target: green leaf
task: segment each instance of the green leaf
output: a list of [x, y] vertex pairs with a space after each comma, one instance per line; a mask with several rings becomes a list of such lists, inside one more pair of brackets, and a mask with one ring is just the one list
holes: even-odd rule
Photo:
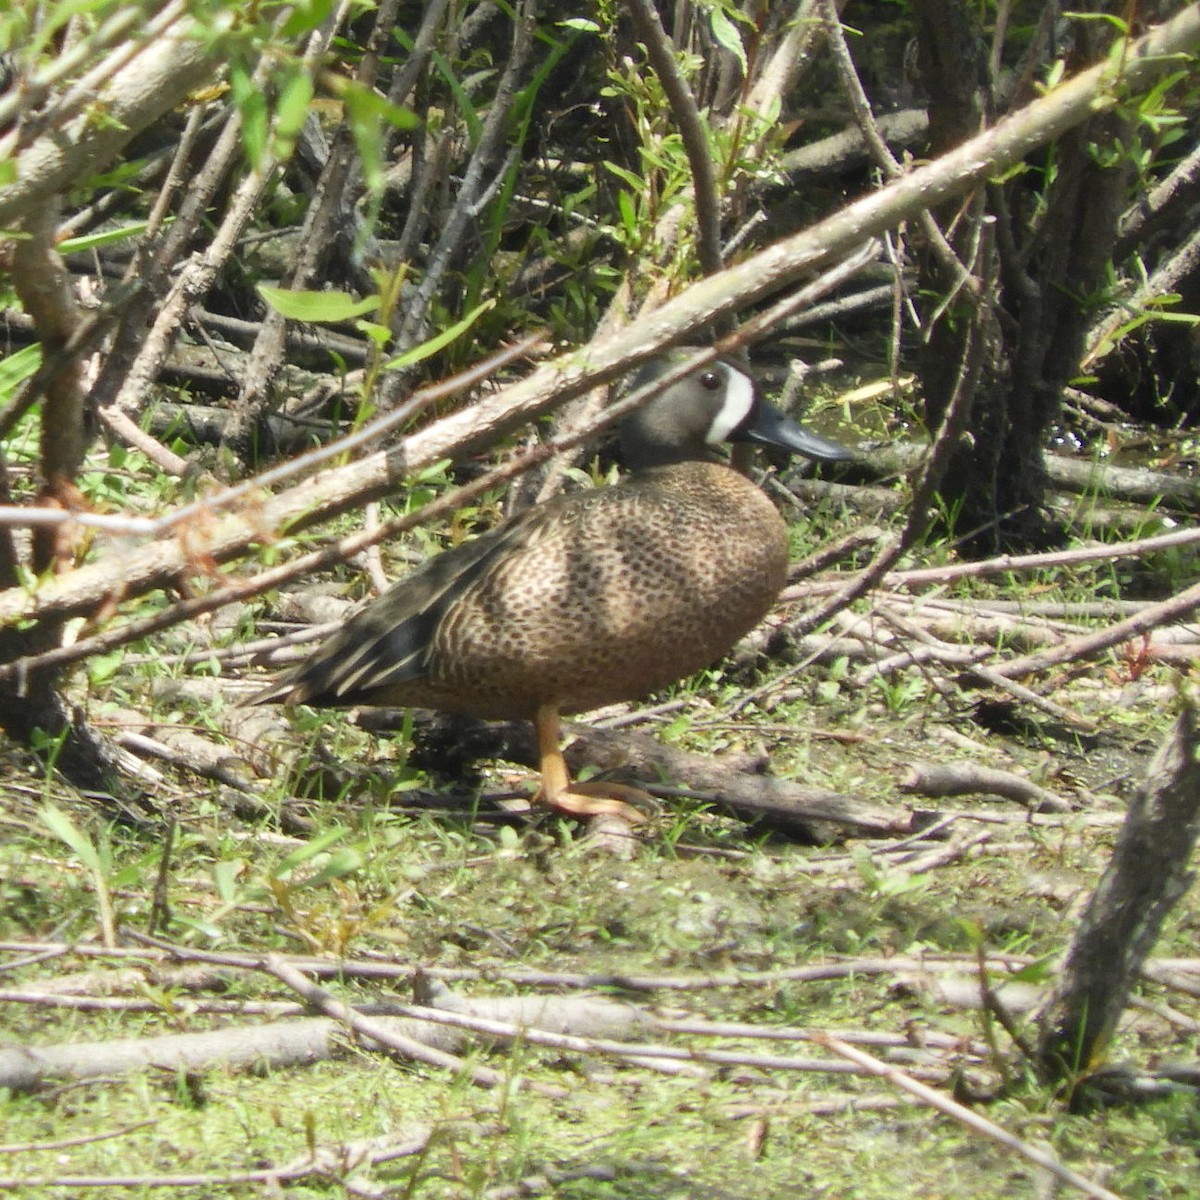
[[739, 32], [725, 12], [720, 9], [714, 8], [711, 14], [711, 26], [714, 37], [718, 44], [736, 56], [741, 66], [743, 75], [748, 72], [748, 62], [745, 50]]
[[114, 228], [66, 239], [57, 246], [61, 253], [68, 254], [104, 247], [142, 234], [148, 227], [149, 221], [136, 221]]
[[380, 323], [358, 320], [355, 324], [355, 328], [361, 332], [379, 347], [382, 348], [392, 336], [392, 332], [389, 327]]
[[441, 54], [435, 51], [432, 56], [432, 63], [445, 80], [459, 109], [467, 127], [470, 146], [475, 147], [482, 133], [482, 120], [470, 98], [448, 60]]
[[629, 192], [621, 190], [618, 195], [618, 205], [624, 226], [627, 234], [631, 240], [636, 240], [638, 225], [635, 203]]
[[1004, 981], [1018, 981], [1037, 984], [1045, 984], [1053, 978], [1055, 973], [1053, 958], [1049, 956], [1030, 963], [1004, 977]]
[[367, 120], [386, 123], [398, 130], [411, 130], [420, 124], [419, 118], [410, 110], [395, 104], [379, 93], [352, 80], [346, 80], [338, 88], [339, 94], [352, 120]]
[[18, 386], [37, 371], [42, 362], [42, 352], [40, 344], [34, 343], [0, 360], [0, 401], [9, 398]]
[[41, 819], [51, 832], [68, 846], [88, 869], [95, 874], [103, 874], [103, 869], [99, 853], [94, 843], [86, 833], [79, 829], [65, 812], [51, 804], [45, 804], [39, 815]]
[[249, 163], [257, 170], [265, 158], [269, 121], [266, 95], [262, 89], [256, 85], [244, 68], [235, 64], [230, 69], [230, 84], [233, 100], [242, 122], [242, 140]]
[[385, 369], [395, 369], [421, 361], [440, 351], [466, 332], [483, 313], [495, 307], [496, 301], [490, 298], [478, 306], [456, 323], [429, 340], [403, 353], [385, 364]]
[[103, 683], [111, 679], [118, 671], [124, 660], [124, 652], [122, 648], [105, 654], [94, 655], [87, 660], [87, 670], [90, 683], [96, 685]]
[[419, 118], [409, 110], [391, 102], [377, 92], [352, 80], [344, 80], [337, 85], [337, 93], [342, 100], [360, 158], [365, 181], [370, 192], [377, 196], [383, 188], [384, 126], [389, 125], [398, 130], [408, 130], [419, 124]]
[[206, 919], [191, 917], [186, 914], [173, 912], [172, 917], [173, 924], [177, 924], [185, 929], [193, 930], [211, 941], [218, 941], [225, 935], [220, 926]]
[[604, 167], [628, 185], [634, 192], [639, 194], [645, 190], [645, 182], [641, 176], [613, 162], [606, 160], [603, 163]]
[[307, 888], [319, 886], [329, 881], [343, 877], [362, 869], [366, 861], [362, 852], [353, 847], [342, 847], [330, 855], [328, 861], [312, 876], [303, 881], [303, 886]]
[[589, 33], [601, 33], [601, 26], [596, 22], [586, 18], [579, 17], [577, 18], [571, 18], [560, 21], [558, 25], [562, 27]]
[[283, 26], [280, 37], [284, 41], [289, 41], [308, 33], [317, 28], [330, 16], [334, 8], [334, 0], [305, 0], [291, 6], [291, 13]]
[[212, 872], [217, 892], [223, 903], [231, 905], [236, 903], [238, 895], [237, 881], [245, 867], [245, 863], [239, 859], [233, 860], [223, 860], [215, 864]]
[[315, 857], [347, 835], [348, 830], [344, 827], [334, 827], [288, 854], [272, 873], [275, 878], [282, 877], [299, 865]]
[[298, 71], [285, 83], [276, 106], [274, 131], [275, 143], [274, 148], [278, 158], [285, 159], [290, 157], [295, 141], [304, 125], [313, 96], [313, 85], [311, 77], [306, 71]]
[[358, 300], [345, 293], [336, 291], [296, 291], [260, 284], [257, 290], [269, 305], [286, 318], [314, 323], [344, 322], [377, 310], [380, 302], [377, 294]]

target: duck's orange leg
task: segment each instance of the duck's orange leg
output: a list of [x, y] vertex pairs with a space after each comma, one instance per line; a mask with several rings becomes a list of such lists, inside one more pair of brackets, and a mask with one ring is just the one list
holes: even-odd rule
[[560, 744], [561, 722], [557, 705], [543, 705], [538, 708], [534, 721], [538, 744], [541, 782], [536, 799], [560, 811], [584, 817], [606, 814], [618, 816], [630, 824], [636, 825], [646, 820], [645, 808], [655, 812], [659, 806], [653, 797], [640, 789], [612, 782], [571, 783]]

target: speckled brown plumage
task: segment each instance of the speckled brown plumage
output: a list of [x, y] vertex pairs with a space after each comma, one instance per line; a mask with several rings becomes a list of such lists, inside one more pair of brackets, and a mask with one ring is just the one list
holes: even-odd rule
[[[358, 615], [306, 665], [292, 702], [432, 707], [488, 719], [532, 718], [540, 704], [553, 703], [563, 712], [577, 712], [644, 695], [710, 665], [765, 614], [783, 584], [787, 558], [787, 529], [769, 501], [750, 481], [726, 467], [709, 462], [651, 469], [620, 485], [556, 499], [492, 536], [467, 588], [438, 595], [433, 608], [409, 618], [432, 625], [427, 651], [397, 672], [389, 648], [397, 623], [389, 601], [422, 582], [413, 578]], [[347, 661], [366, 669], [349, 690], [341, 691]], [[479, 542], [464, 547], [463, 559], [479, 555]]]

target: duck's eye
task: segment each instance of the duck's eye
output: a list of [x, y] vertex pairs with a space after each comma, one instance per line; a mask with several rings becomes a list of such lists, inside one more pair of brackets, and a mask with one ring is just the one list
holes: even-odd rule
[[715, 371], [710, 370], [702, 373], [699, 378], [702, 387], [708, 390], [717, 390], [722, 386], [723, 380], [721, 374]]

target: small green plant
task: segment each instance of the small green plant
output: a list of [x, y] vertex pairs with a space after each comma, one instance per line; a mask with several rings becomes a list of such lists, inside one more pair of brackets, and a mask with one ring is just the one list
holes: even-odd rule
[[[111, 849], [106, 841], [97, 845], [86, 832], [80, 829], [66, 812], [47, 802], [39, 813], [43, 824], [74, 853], [88, 874], [96, 898], [98, 918], [104, 944], [110, 946], [116, 945], [116, 924], [108, 880], [112, 865]], [[61, 738], [57, 745], [61, 749]]]
[[880, 868], [869, 851], [864, 848], [855, 848], [852, 855], [854, 866], [868, 893], [881, 899], [914, 898], [922, 896], [929, 890], [930, 881], [925, 874], [914, 874], [902, 868]]
[[918, 676], [911, 674], [897, 674], [889, 676], [876, 676], [872, 681], [872, 686], [882, 700], [888, 712], [896, 716], [902, 715], [926, 697], [928, 688], [924, 680]]

